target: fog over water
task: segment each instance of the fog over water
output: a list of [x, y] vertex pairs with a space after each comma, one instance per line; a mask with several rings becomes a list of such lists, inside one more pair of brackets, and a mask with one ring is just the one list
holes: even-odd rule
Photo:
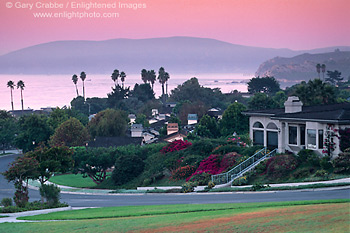
[[[10, 88], [7, 87], [7, 83], [10, 79], [16, 84], [19, 80], [23, 80], [25, 84], [25, 88], [23, 92], [24, 100], [24, 108], [40, 109], [42, 107], [57, 107], [70, 106], [70, 102], [76, 95], [76, 91], [70, 75], [0, 75], [0, 109], [11, 110], [11, 105]], [[248, 91], [246, 83], [254, 75], [234, 74], [198, 74], [194, 75], [190, 74], [178, 75], [174, 75], [170, 74], [170, 78], [168, 82], [168, 92], [192, 77], [197, 77], [201, 86], [212, 88], [220, 88], [223, 93], [228, 93], [236, 89], [244, 92]], [[85, 81], [85, 89], [86, 97], [107, 97], [107, 93], [111, 93], [111, 88], [114, 84], [109, 74], [101, 75], [91, 74], [87, 73], [87, 77]], [[143, 84], [140, 74], [127, 74], [125, 81], [125, 86], [132, 89], [136, 83]], [[15, 87], [13, 94], [15, 110], [21, 110], [20, 95], [20, 90]], [[161, 95], [161, 85], [157, 80], [154, 86], [154, 90], [157, 97]], [[77, 83], [79, 92], [82, 96], [82, 81], [79, 79]]]

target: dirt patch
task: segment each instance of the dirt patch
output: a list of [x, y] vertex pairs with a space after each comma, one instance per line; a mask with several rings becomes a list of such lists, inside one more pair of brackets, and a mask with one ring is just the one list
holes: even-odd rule
[[[172, 226], [162, 227], [155, 229], [151, 229], [136, 231], [135, 232], [149, 233], [158, 232], [226, 232], [235, 231], [235, 226], [241, 232], [282, 232], [288, 229], [284, 225], [270, 224], [267, 230], [258, 226], [260, 225], [271, 222], [275, 219], [288, 219], [300, 216], [305, 217], [318, 213], [338, 209], [340, 204], [326, 204], [324, 205], [293, 206], [275, 209], [266, 209], [259, 211], [238, 214], [228, 217], [224, 217], [212, 219], [196, 221], [191, 223], [187, 223], [177, 226]], [[239, 228], [244, 225], [251, 225], [248, 223], [255, 223], [252, 225], [257, 225], [256, 229]], [[304, 219], [298, 219], [298, 221], [301, 225], [306, 220]], [[320, 218], [324, 220], [328, 218]]]

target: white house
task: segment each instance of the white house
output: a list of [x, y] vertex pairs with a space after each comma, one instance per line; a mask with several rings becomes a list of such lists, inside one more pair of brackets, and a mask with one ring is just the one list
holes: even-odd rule
[[143, 128], [142, 124], [133, 124], [131, 127], [131, 137], [143, 137], [142, 132], [143, 134]]
[[337, 156], [340, 152], [339, 145], [341, 139], [331, 134], [336, 134], [339, 129], [350, 128], [350, 103], [343, 103], [330, 105], [314, 106], [304, 106], [298, 97], [292, 96], [285, 103], [285, 108], [279, 109], [273, 109], [249, 111], [243, 113], [250, 117], [249, 123], [250, 125], [250, 136], [254, 144], [259, 144], [266, 147], [275, 148], [280, 152], [290, 151], [297, 154], [302, 149], [310, 149], [315, 151], [320, 155], [326, 147], [325, 140], [327, 139], [331, 141], [335, 144], [335, 148], [332, 154]]

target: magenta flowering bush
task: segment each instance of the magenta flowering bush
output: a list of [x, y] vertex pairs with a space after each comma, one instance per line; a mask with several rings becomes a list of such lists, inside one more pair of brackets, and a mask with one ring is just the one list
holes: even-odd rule
[[298, 162], [294, 155], [286, 154], [281, 154], [283, 155], [278, 155], [270, 158], [266, 163], [266, 169], [264, 173], [262, 174], [268, 174], [275, 178], [279, 178], [294, 170], [295, 170], [298, 165]]
[[246, 146], [248, 145], [240, 138], [242, 137], [230, 137], [226, 140], [231, 143], [237, 144], [237, 146], [247, 147]]
[[188, 140], [182, 141], [184, 140], [176, 140], [170, 143], [166, 146], [162, 148], [160, 152], [164, 154], [171, 152], [182, 150], [192, 145], [192, 143], [187, 141]]
[[180, 167], [172, 171], [172, 174], [171, 179], [174, 180], [180, 180], [185, 179], [185, 178], [190, 176], [196, 169], [195, 166], [188, 165], [186, 166]]
[[200, 174], [204, 173], [212, 175], [219, 174], [225, 171], [229, 168], [232, 167], [237, 164], [237, 161], [243, 156], [235, 152], [231, 152], [224, 155], [213, 154], [211, 155], [207, 158], [203, 160], [202, 161], [199, 166], [196, 170], [191, 176], [186, 179], [186, 181], [190, 180], [193, 177]]

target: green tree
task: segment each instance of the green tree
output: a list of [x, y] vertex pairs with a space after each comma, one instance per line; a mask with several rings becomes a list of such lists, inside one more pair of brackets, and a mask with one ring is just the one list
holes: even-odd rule
[[55, 133], [51, 136], [50, 145], [53, 146], [62, 145], [70, 147], [78, 146], [82, 146], [86, 144], [88, 141], [90, 137], [88, 131], [84, 126], [78, 119], [74, 118], [70, 118], [70, 119], [64, 122], [58, 127], [56, 128]]
[[273, 77], [267, 77], [257, 77], [250, 79], [250, 81], [248, 83], [248, 92], [252, 94], [262, 92], [268, 94], [273, 94], [279, 91], [280, 90], [280, 86], [278, 81]]
[[72, 99], [71, 104], [70, 102], [72, 109], [73, 109], [82, 113], [86, 115], [87, 117], [89, 114], [89, 106], [86, 104], [85, 103], [84, 97], [80, 96], [77, 97]]
[[303, 104], [308, 106], [312, 105], [327, 104], [331, 104], [336, 102], [336, 91], [335, 87], [328, 84], [327, 84], [319, 79], [315, 79], [313, 80], [309, 80], [308, 83], [303, 82], [295, 87], [295, 89], [293, 95], [295, 95], [299, 97]]
[[83, 98], [85, 102], [85, 87], [84, 83], [86, 82], [84, 82], [86, 78], [86, 73], [83, 71], [82, 73], [81, 71], [80, 78], [82, 80], [83, 84]]
[[122, 185], [130, 181], [136, 177], [143, 172], [144, 167], [144, 163], [142, 159], [138, 156], [134, 154], [122, 154], [117, 157], [117, 158], [115, 162], [115, 168], [112, 174], [112, 178], [114, 181], [116, 185]]
[[276, 93], [272, 98], [273, 102], [274, 100], [275, 108], [284, 108], [284, 104], [287, 100], [288, 97], [287, 96], [284, 91], [280, 91]]
[[77, 86], [78, 78], [76, 74], [75, 73], [72, 77], [72, 80], [74, 84], [76, 89], [77, 96], [78, 98], [79, 94]]
[[249, 124], [249, 118], [241, 113], [246, 110], [246, 109], [244, 105], [239, 103], [233, 103], [224, 111], [222, 119], [219, 123], [220, 130], [222, 135], [225, 136], [231, 135], [235, 132], [239, 134], [243, 134], [248, 132]]
[[[7, 114], [2, 114], [0, 116], [0, 144], [2, 145], [3, 153], [4, 155], [6, 146], [13, 144], [15, 139], [15, 136], [17, 132], [17, 127], [15, 119], [10, 115], [3, 111], [4, 112]], [[6, 116], [7, 117], [2, 117], [2, 115]]]
[[180, 121], [185, 125], [189, 124], [188, 123], [188, 114], [197, 114], [199, 120], [206, 112], [207, 112], [208, 108], [203, 102], [198, 101], [191, 103], [185, 102], [181, 105], [178, 116], [179, 116]]
[[61, 124], [67, 120], [68, 120], [70, 116], [68, 114], [67, 109], [62, 109], [58, 107], [54, 109], [53, 109], [48, 118], [48, 123], [50, 127], [54, 130]]
[[96, 114], [94, 118], [90, 121], [88, 125], [88, 129], [92, 137], [101, 136], [124, 136], [128, 125], [129, 120], [125, 111], [111, 109], [107, 109], [105, 110], [100, 112]]
[[138, 114], [135, 121], [136, 124], [141, 124], [145, 127], [149, 127], [149, 121], [147, 119], [146, 115], [142, 114]]
[[318, 78], [320, 79], [320, 77], [321, 65], [319, 64], [316, 65], [316, 70], [318, 74]]
[[107, 177], [107, 170], [112, 168], [115, 162], [116, 158], [116, 150], [112, 148], [93, 148], [87, 149], [84, 147], [75, 147], [74, 150], [74, 156], [73, 154], [74, 162], [74, 174], [80, 173], [84, 175], [83, 176], [91, 178], [95, 184], [99, 184], [103, 182]]
[[323, 74], [323, 81], [324, 79], [324, 74], [326, 70], [326, 65], [324, 64], [321, 65], [321, 70]]
[[325, 81], [330, 83], [331, 84], [335, 86], [336, 85], [344, 79], [341, 76], [341, 72], [340, 72], [336, 70], [333, 71], [327, 71], [327, 74], [325, 75], [329, 76], [325, 79]]
[[17, 83], [17, 89], [19, 88], [21, 91], [21, 101], [22, 111], [24, 110], [23, 95], [23, 91], [25, 87], [25, 85], [23, 81], [21, 80], [20, 79]]
[[28, 202], [29, 198], [28, 191], [28, 179], [35, 179], [39, 177], [38, 168], [38, 161], [31, 157], [26, 156], [21, 157], [17, 157], [11, 164], [8, 170], [3, 173], [4, 176], [8, 182], [14, 181], [15, 190], [16, 188], [14, 199], [15, 202], [18, 207], [25, 207]]
[[113, 89], [112, 87], [112, 92], [107, 94], [108, 98], [107, 102], [109, 107], [116, 108], [120, 106], [118, 105], [122, 102], [121, 101], [125, 99], [129, 96], [130, 92], [129, 88], [123, 88], [119, 85], [116, 85]]
[[155, 98], [153, 90], [151, 88], [150, 84], [140, 84], [140, 85], [136, 83], [133, 89], [130, 93], [130, 96], [137, 98], [140, 101], [144, 102], [144, 103]]
[[11, 97], [11, 101], [12, 111], [14, 111], [13, 96], [13, 90], [15, 85], [13, 81], [9, 80], [7, 83], [7, 87], [11, 88], [10, 89]]
[[32, 115], [26, 115], [21, 117], [18, 122], [19, 128], [19, 133], [15, 140], [17, 147], [21, 149], [25, 152], [32, 150], [41, 143], [45, 143], [49, 140], [52, 130], [48, 123], [47, 116], [43, 115], [38, 115], [34, 114]]
[[165, 93], [164, 86], [166, 82], [166, 73], [164, 68], [162, 67], [161, 66], [158, 72], [158, 78], [159, 82], [162, 86], [162, 102], [165, 103]]
[[196, 135], [203, 137], [212, 138], [216, 138], [221, 135], [220, 134], [218, 126], [216, 119], [207, 115], [204, 115], [199, 122], [200, 123], [196, 126], [195, 131]]
[[41, 185], [43, 184], [51, 178], [53, 174], [58, 172], [65, 173], [73, 167], [73, 157], [72, 159], [73, 151], [65, 146], [56, 146], [49, 148], [41, 145], [37, 147], [34, 151], [26, 153], [26, 156], [33, 158], [38, 161], [38, 167], [37, 167], [39, 174], [38, 180], [40, 181]]
[[254, 110], [270, 109], [275, 107], [277, 105], [275, 101], [271, 98], [273, 97], [268, 96], [264, 93], [257, 93], [252, 97], [251, 97], [248, 103], [248, 105], [249, 109]]

